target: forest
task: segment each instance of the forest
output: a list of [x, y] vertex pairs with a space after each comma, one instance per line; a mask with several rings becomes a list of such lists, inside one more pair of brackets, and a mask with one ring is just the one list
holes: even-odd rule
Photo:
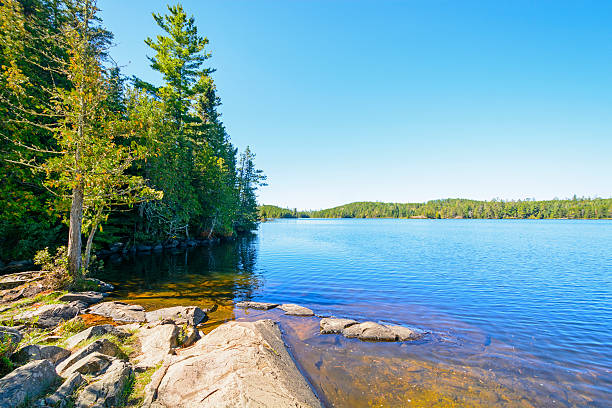
[[277, 218], [418, 218], [441, 219], [456, 218], [479, 219], [601, 219], [612, 218], [612, 199], [591, 199], [574, 197], [573, 199], [561, 200], [557, 199], [542, 201], [528, 200], [508, 201], [500, 200], [482, 201], [463, 199], [448, 199], [432, 200], [425, 203], [393, 203], [371, 202], [356, 202], [328, 209], [312, 211], [302, 211], [282, 208], [270, 205], [263, 205], [258, 208], [261, 220]]
[[214, 79], [214, 71], [207, 62], [211, 56], [208, 39], [199, 32], [193, 17], [180, 5], [168, 6], [165, 13], [151, 16], [163, 34], [134, 40], [146, 42], [151, 67], [163, 77], [161, 84], [150, 84], [136, 76], [126, 77], [112, 59], [113, 33], [105, 28], [94, 0], [1, 0], [0, 5], [0, 147], [0, 261], [31, 259], [36, 252], [47, 247], [52, 254], [65, 257], [70, 273], [76, 275], [86, 272], [92, 252], [118, 242], [130, 247], [140, 243], [158, 243], [173, 239], [227, 237], [255, 229], [258, 221], [256, 190], [265, 180], [263, 173], [255, 167], [253, 152], [247, 147], [241, 154], [231, 142], [219, 110], [221, 102]]

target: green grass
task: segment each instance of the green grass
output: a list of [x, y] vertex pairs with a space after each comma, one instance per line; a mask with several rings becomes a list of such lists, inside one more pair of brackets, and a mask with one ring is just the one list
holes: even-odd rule
[[125, 401], [125, 406], [131, 408], [140, 407], [145, 397], [145, 388], [151, 381], [153, 374], [161, 367], [162, 363], [160, 363], [154, 367], [148, 369], [143, 372], [135, 374], [130, 392]]
[[45, 294], [40, 294], [32, 298], [23, 299], [12, 303], [9, 307], [3, 310], [0, 314], [0, 323], [14, 324], [14, 317], [19, 314], [34, 309], [34, 306], [40, 303], [47, 304], [52, 304], [65, 303], [58, 300], [58, 298], [68, 292], [65, 291], [57, 291]]

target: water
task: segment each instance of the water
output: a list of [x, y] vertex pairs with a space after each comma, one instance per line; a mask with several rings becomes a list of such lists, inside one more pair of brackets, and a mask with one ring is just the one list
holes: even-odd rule
[[[107, 262], [105, 277], [120, 287], [114, 296], [152, 308], [180, 304], [221, 305], [205, 328], [209, 330], [225, 320], [270, 317], [279, 320], [296, 361], [328, 406], [509, 406], [612, 407], [612, 221], [532, 220], [280, 220], [262, 224], [255, 236], [215, 247], [199, 248], [172, 254], [163, 253]], [[333, 335], [318, 335], [318, 319], [284, 317], [278, 312], [244, 312], [233, 307], [231, 301], [247, 299], [302, 304], [319, 314], [416, 326], [431, 332], [424, 340], [412, 343], [366, 343]]]

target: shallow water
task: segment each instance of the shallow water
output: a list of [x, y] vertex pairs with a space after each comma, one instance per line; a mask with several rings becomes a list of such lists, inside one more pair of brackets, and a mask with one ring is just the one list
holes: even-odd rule
[[[204, 327], [207, 332], [225, 320], [270, 317], [279, 320], [295, 359], [328, 406], [349, 407], [372, 406], [461, 407], [508, 406], [610, 407], [612, 403], [612, 221], [526, 220], [281, 220], [262, 224], [256, 236], [217, 246], [107, 260], [105, 278], [119, 286], [113, 297], [128, 300], [151, 309], [180, 304], [221, 305]], [[311, 308], [318, 314], [417, 326], [430, 332], [424, 340], [411, 343], [367, 343], [334, 335], [319, 335], [317, 318], [285, 317], [276, 311], [262, 312], [236, 310], [231, 302], [245, 299], [297, 303]]]

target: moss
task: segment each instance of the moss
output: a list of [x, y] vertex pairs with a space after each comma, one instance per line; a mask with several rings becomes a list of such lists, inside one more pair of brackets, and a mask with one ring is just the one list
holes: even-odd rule
[[130, 407], [139, 407], [141, 406], [145, 396], [145, 388], [151, 381], [153, 374], [160, 368], [162, 364], [160, 362], [159, 364], [144, 371], [145, 372], [137, 373], [133, 378], [133, 383], [130, 394], [127, 397], [125, 401], [125, 406]]

